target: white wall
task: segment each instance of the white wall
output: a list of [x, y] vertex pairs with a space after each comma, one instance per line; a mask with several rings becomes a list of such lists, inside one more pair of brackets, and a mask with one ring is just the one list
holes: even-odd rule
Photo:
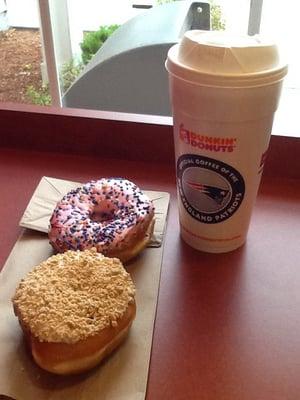
[[68, 62], [72, 59], [72, 49], [70, 35], [68, 19], [68, 5], [67, 0], [49, 0], [51, 17], [53, 37], [57, 64], [58, 70], [64, 64]]
[[[133, 3], [142, 3], [138, 1], [114, 0], [68, 0], [68, 5], [70, 17], [73, 25], [82, 30], [94, 30], [98, 29], [100, 25], [119, 24], [123, 23], [130, 18], [136, 15], [144, 10], [131, 8]], [[38, 3], [37, 0], [7, 0], [7, 5], [9, 22], [10, 26], [35, 28], [39, 27]], [[155, 3], [155, 0], [153, 1], [145, 1], [146, 4]], [[0, 0], [0, 10], [2, 5], [3, 0]]]
[[[81, 53], [80, 44], [83, 38], [83, 32], [88, 31], [97, 30], [101, 25], [122, 24], [139, 13], [146, 11], [142, 9], [136, 9], [132, 7], [132, 3], [141, 3], [141, 1], [111, 0], [67, 0], [69, 16], [69, 29], [67, 26], [67, 18], [65, 18], [65, 25], [63, 19], [66, 14], [58, 18], [51, 9], [55, 24], [59, 18], [59, 28], [55, 27], [54, 32], [60, 31], [69, 30], [71, 41], [71, 46], [72, 52], [75, 57], [79, 57]], [[7, 0], [8, 16], [8, 24], [14, 27], [35, 28], [39, 28], [40, 24], [39, 19], [39, 9], [37, 0]], [[148, 1], [142, 2], [148, 4], [155, 4], [155, 1]]]
[[7, 0], [7, 7], [8, 11], [7, 16], [9, 25], [14, 27], [39, 28], [39, 19], [38, 4], [37, 0]]
[[5, 3], [4, 0], [0, 0], [0, 13], [4, 13], [2, 12], [6, 11], [7, 8]]
[[[121, 24], [130, 18], [145, 10], [132, 8], [132, 4], [155, 4], [155, 0], [151, 1], [145, 0], [78, 0], [68, 0], [69, 17], [72, 31], [86, 31], [98, 29], [100, 25]], [[9, 18], [9, 22], [12, 26], [29, 27], [39, 27], [39, 21], [37, 0], [7, 0]], [[232, 31], [242, 33], [247, 31], [250, 0], [218, 0], [214, 2], [220, 4], [227, 22], [227, 28]], [[0, 9], [2, 1], [4, 0], [0, 0]]]

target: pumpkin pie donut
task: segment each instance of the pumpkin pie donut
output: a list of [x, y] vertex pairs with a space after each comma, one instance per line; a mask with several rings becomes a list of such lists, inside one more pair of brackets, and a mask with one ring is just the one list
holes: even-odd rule
[[126, 271], [119, 259], [106, 257], [92, 249], [83, 251], [68, 251], [62, 254], [54, 255], [34, 268], [20, 283], [12, 300], [15, 312], [26, 338], [34, 360], [42, 368], [50, 372], [61, 375], [74, 374], [86, 371], [97, 365], [125, 340], [136, 313], [135, 294], [135, 287], [130, 275]]

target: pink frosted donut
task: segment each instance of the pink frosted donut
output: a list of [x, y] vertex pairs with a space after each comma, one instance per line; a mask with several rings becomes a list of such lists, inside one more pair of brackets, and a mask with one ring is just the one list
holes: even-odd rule
[[97, 181], [92, 181], [68, 193], [58, 202], [50, 220], [49, 239], [54, 249], [60, 252], [68, 250], [84, 250], [94, 247], [100, 252], [107, 256], [120, 258], [124, 262], [137, 255], [147, 244], [152, 234], [154, 222], [154, 206], [148, 197], [133, 183], [125, 179], [117, 178], [104, 178]]

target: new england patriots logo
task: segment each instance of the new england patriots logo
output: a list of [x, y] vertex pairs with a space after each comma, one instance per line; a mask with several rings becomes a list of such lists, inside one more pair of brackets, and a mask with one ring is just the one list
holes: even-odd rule
[[227, 195], [229, 191], [229, 190], [212, 186], [207, 185], [193, 182], [186, 182], [187, 185], [197, 191], [204, 194], [213, 200], [219, 205], [221, 205]]

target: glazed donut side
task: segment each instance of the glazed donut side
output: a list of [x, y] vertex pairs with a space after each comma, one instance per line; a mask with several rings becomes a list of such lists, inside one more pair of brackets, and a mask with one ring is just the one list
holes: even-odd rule
[[60, 375], [69, 375], [78, 374], [89, 370], [99, 364], [117, 348], [121, 345], [128, 335], [133, 321], [136, 314], [136, 302], [129, 304], [125, 313], [121, 318], [117, 320], [117, 325], [105, 328], [97, 334], [75, 343], [60, 343], [42, 342], [30, 332], [30, 330], [22, 321], [19, 315], [19, 322], [21, 326], [28, 346], [34, 360], [41, 368], [49, 372]]
[[[94, 247], [100, 252], [108, 256], [117, 257], [125, 253], [130, 256], [130, 250], [135, 248], [144, 248], [151, 236], [153, 229], [154, 206], [147, 196], [133, 183], [127, 180], [119, 178], [106, 179], [104, 178], [97, 181], [92, 181], [68, 193], [57, 205], [50, 220], [49, 240], [56, 251], [63, 252], [67, 250], [82, 250]], [[147, 242], [143, 243], [146, 238]]]
[[15, 314], [18, 319], [34, 359], [39, 366], [47, 371], [62, 375], [79, 373], [92, 368], [100, 362], [125, 340], [136, 313], [135, 292], [135, 287], [130, 275], [124, 268], [119, 259], [105, 257], [94, 249], [82, 251], [68, 251], [62, 254], [54, 255], [31, 270], [19, 284], [12, 300]]

